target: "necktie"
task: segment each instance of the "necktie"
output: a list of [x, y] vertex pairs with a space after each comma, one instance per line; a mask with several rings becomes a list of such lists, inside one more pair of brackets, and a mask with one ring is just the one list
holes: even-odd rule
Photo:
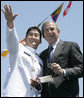
[[53, 49], [53, 47], [49, 47], [48, 56], [48, 63], [52, 63], [51, 62], [50, 54]]

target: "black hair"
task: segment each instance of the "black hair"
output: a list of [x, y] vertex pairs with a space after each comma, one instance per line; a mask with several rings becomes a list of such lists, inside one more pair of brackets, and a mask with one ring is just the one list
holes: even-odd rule
[[42, 37], [41, 31], [38, 27], [34, 26], [36, 27], [32, 27], [28, 28], [27, 32], [26, 33], [26, 38], [28, 34], [31, 30], [37, 30], [39, 32], [40, 36], [40, 42]]

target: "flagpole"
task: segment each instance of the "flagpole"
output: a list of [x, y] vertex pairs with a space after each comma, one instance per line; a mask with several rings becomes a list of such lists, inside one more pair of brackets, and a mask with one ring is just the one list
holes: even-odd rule
[[47, 16], [41, 23], [36, 26], [37, 27], [38, 27], [50, 16]]
[[[39, 27], [47, 18], [53, 14], [53, 11], [51, 15], [50, 13], [41, 23], [36, 26], [37, 27]], [[60, 6], [64, 4], [64, 2], [60, 5]], [[56, 11], [55, 9], [54, 13]], [[57, 7], [57, 9], [58, 9], [58, 8]]]

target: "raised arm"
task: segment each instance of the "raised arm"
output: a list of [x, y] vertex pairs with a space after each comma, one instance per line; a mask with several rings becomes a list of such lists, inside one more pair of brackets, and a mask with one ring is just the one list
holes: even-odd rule
[[2, 12], [4, 13], [5, 18], [7, 22], [7, 36], [6, 34], [7, 47], [10, 53], [16, 53], [18, 51], [18, 47], [19, 41], [16, 31], [14, 27], [14, 21], [17, 15], [18, 14], [13, 14], [12, 9], [10, 5], [9, 6], [5, 5], [4, 7], [4, 11], [2, 8]]

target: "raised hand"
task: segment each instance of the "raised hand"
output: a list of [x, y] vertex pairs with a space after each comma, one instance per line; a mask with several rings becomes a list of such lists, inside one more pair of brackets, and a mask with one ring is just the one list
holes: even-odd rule
[[11, 28], [13, 28], [13, 24], [14, 26], [13, 22], [17, 15], [18, 14], [13, 14], [11, 6], [9, 4], [9, 8], [6, 4], [4, 7], [4, 11], [2, 8], [2, 12], [4, 13], [5, 18], [7, 21], [7, 25]]

